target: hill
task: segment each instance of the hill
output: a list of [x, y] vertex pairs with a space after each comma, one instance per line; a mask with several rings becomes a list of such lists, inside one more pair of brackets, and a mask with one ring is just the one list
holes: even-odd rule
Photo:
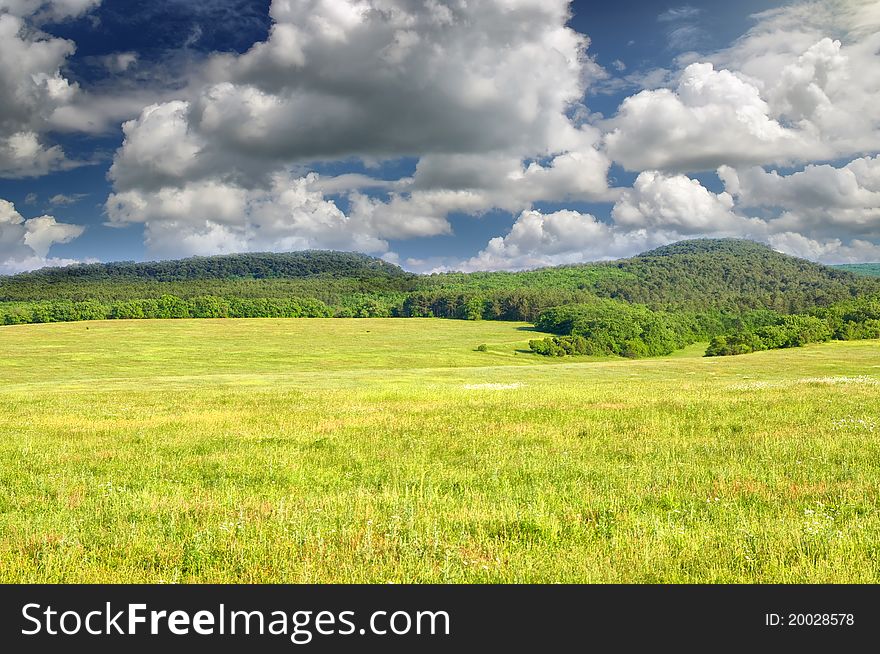
[[[751, 241], [706, 239], [678, 242], [628, 259], [515, 272], [488, 272], [415, 275], [385, 261], [359, 254], [319, 251], [227, 255], [145, 263], [126, 262], [47, 269], [0, 279], [0, 322], [66, 321], [71, 316], [139, 317], [328, 315], [341, 317], [424, 316], [534, 321], [548, 307], [587, 303], [602, 298], [640, 304], [662, 311], [736, 311], [770, 309], [784, 313], [801, 312], [880, 291], [880, 281], [788, 256]], [[90, 303], [87, 308], [55, 307], [58, 303]], [[34, 318], [32, 304], [48, 304]]]
[[548, 268], [516, 273], [454, 273], [430, 276], [424, 284], [437, 290], [462, 292], [547, 289], [564, 290], [576, 295], [600, 297], [647, 305], [653, 309], [697, 311], [711, 309], [741, 310], [766, 308], [788, 313], [831, 304], [880, 290], [880, 282], [859, 277], [851, 273], [783, 254], [756, 242], [733, 239], [700, 239], [680, 242], [652, 250], [631, 258], [614, 261]]
[[413, 290], [417, 276], [380, 259], [357, 253], [326, 251], [303, 251], [287, 253], [248, 253], [152, 262], [121, 262], [77, 265], [59, 268], [49, 268], [0, 278], [0, 302], [58, 300], [63, 299], [77, 301], [91, 300], [106, 301], [153, 298], [168, 294], [186, 298], [209, 295], [228, 297], [314, 297], [323, 300], [353, 293], [393, 292]]
[[133, 279], [165, 282], [216, 279], [255, 279], [300, 278], [327, 275], [338, 278], [409, 277], [414, 276], [383, 260], [357, 253], [313, 250], [287, 253], [248, 253], [148, 262], [125, 262], [86, 264], [44, 269], [17, 275], [11, 279], [22, 281], [41, 281], [56, 283], [70, 280], [93, 281], [128, 281]]
[[683, 241], [649, 251], [633, 258], [609, 263], [626, 275], [602, 280], [595, 290], [599, 295], [647, 305], [659, 309], [699, 309], [712, 308], [751, 309], [766, 308], [788, 313], [831, 304], [880, 289], [876, 281], [857, 277], [849, 272], [780, 253], [765, 245], [750, 241], [733, 239], [704, 239]]

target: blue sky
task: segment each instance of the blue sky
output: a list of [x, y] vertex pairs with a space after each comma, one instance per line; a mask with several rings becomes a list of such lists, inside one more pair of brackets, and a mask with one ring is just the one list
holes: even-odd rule
[[739, 236], [767, 242], [781, 251], [827, 262], [880, 260], [880, 188], [878, 75], [862, 74], [878, 67], [880, 20], [875, 3], [852, 0], [801, 2], [645, 2], [487, 1], [478, 8], [452, 0], [294, 0], [276, 3], [238, 0], [127, 2], [108, 0], [0, 0], [0, 27], [8, 37], [0, 79], [6, 90], [0, 101], [0, 273], [86, 260], [139, 260], [248, 250], [322, 248], [361, 250], [416, 270], [521, 268], [623, 256], [672, 240], [704, 236]]

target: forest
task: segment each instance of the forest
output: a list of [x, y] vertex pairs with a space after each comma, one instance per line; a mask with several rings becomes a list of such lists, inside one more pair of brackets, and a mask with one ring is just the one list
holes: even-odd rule
[[360, 254], [327, 251], [239, 254], [145, 263], [125, 262], [51, 268], [0, 278], [0, 325], [116, 319], [338, 317], [342, 318], [429, 317], [470, 320], [526, 321], [558, 336], [532, 342], [532, 351], [548, 356], [613, 355], [633, 358], [663, 355], [697, 342], [710, 342], [707, 357], [797, 346], [832, 339], [845, 340], [880, 337], [880, 278], [871, 274], [873, 265], [834, 268], [781, 254], [762, 244], [737, 239], [701, 239], [676, 243], [627, 259], [515, 272], [446, 273], [418, 276], [382, 260]]

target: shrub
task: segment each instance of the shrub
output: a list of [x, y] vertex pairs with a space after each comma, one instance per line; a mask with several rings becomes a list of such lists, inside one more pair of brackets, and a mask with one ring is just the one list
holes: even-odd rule
[[712, 321], [705, 317], [687, 313], [675, 314], [653, 311], [641, 305], [633, 305], [614, 300], [598, 300], [592, 304], [555, 307], [541, 313], [535, 324], [540, 329], [572, 338], [582, 339], [577, 345], [559, 340], [554, 344], [564, 350], [573, 346], [577, 354], [614, 355], [637, 358], [667, 354], [706, 337], [707, 330], [711, 328]]
[[529, 342], [530, 348], [535, 353], [546, 356], [572, 356], [589, 354], [591, 353], [588, 340], [581, 336], [575, 335], [532, 340]]
[[722, 356], [743, 354], [762, 350], [798, 347], [811, 343], [828, 341], [833, 335], [833, 331], [827, 322], [815, 316], [799, 315], [789, 315], [785, 316], [777, 316], [775, 324], [766, 324], [752, 331], [746, 328], [721, 336], [713, 338], [704, 356]]

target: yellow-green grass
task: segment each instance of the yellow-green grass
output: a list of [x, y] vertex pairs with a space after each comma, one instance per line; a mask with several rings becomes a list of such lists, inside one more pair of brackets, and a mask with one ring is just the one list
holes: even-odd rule
[[736, 357], [703, 359], [699, 345], [673, 357], [649, 360], [545, 359], [526, 352], [534, 333], [523, 324], [429, 320], [338, 320], [143, 321], [32, 325], [0, 328], [0, 582], [879, 582], [880, 568], [880, 347], [877, 342], [836, 343]]

